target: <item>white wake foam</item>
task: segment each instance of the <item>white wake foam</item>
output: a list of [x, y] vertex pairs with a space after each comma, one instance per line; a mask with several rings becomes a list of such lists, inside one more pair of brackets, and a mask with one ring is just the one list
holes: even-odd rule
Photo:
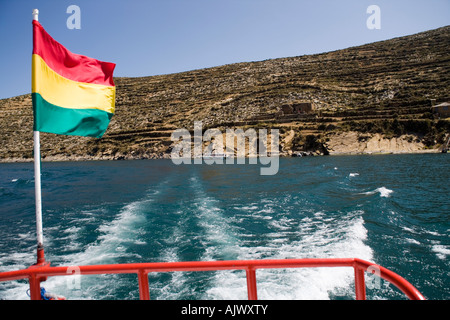
[[368, 195], [372, 195], [378, 193], [380, 194], [380, 197], [390, 197], [390, 196], [394, 191], [383, 186], [383, 187], [378, 188], [374, 190], [362, 193], [363, 194]]
[[435, 252], [438, 258], [445, 261], [450, 254], [450, 247], [448, 246], [443, 245], [439, 244], [433, 244], [431, 248], [433, 252]]
[[[372, 249], [365, 242], [367, 235], [363, 220], [359, 212], [334, 218], [322, 212], [318, 212], [312, 216], [306, 217], [299, 221], [295, 219], [285, 217], [272, 222], [273, 232], [267, 235], [267, 240], [265, 244], [252, 245], [251, 240], [247, 241], [244, 246], [239, 247], [239, 259], [253, 259], [318, 258], [347, 258], [356, 257], [371, 261], [373, 257]], [[291, 300], [312, 299], [330, 299], [330, 295], [341, 296], [350, 296], [354, 293], [353, 285], [354, 273], [352, 268], [314, 268], [310, 269], [293, 269], [257, 270], [258, 299], [287, 299]], [[247, 299], [245, 271], [221, 271], [216, 274], [211, 287], [205, 294], [205, 299]]]

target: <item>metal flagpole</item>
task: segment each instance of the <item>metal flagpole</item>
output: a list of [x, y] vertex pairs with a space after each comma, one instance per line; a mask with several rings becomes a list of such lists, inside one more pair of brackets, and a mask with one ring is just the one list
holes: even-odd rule
[[[36, 222], [37, 244], [37, 264], [43, 264], [45, 261], [44, 252], [43, 237], [42, 214], [41, 184], [41, 167], [40, 144], [40, 131], [34, 131], [34, 160], [35, 182], [35, 194], [36, 216]], [[34, 20], [38, 21], [39, 9], [33, 9], [32, 15]], [[32, 70], [32, 77], [36, 76], [35, 75], [34, 70]]]

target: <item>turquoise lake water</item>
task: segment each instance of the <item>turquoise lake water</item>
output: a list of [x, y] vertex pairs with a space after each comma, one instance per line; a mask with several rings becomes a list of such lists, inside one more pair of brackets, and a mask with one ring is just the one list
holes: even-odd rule
[[[407, 279], [428, 299], [450, 299], [450, 293], [450, 196], [450, 154], [425, 154], [421, 155], [390, 155], [281, 158], [277, 175], [260, 176], [260, 165], [175, 165], [169, 160], [115, 161], [42, 163], [43, 224], [46, 258], [53, 266], [116, 263], [214, 260], [355, 257], [371, 261], [392, 270]], [[35, 221], [33, 164], [0, 164], [0, 272], [27, 267], [35, 262]], [[258, 270], [258, 299], [354, 299], [353, 270], [348, 268]], [[190, 272], [149, 274], [151, 299], [247, 299], [245, 271], [221, 271], [217, 272]], [[77, 279], [76, 286], [68, 284], [67, 277], [52, 278], [42, 283], [46, 290], [63, 295], [70, 299], [139, 299], [136, 275], [109, 275], [105, 276], [85, 276]], [[405, 299], [404, 295], [383, 280], [367, 288], [368, 299]], [[0, 283], [0, 299], [27, 299], [27, 281]]]

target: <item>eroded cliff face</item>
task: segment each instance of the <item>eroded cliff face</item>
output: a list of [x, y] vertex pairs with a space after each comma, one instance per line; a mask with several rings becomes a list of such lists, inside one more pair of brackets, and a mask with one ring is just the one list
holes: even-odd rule
[[[99, 139], [41, 134], [41, 151], [44, 160], [119, 159], [168, 158], [174, 145], [170, 138], [173, 131], [178, 128], [193, 130], [194, 121], [201, 121], [204, 129], [217, 128], [223, 131], [227, 128], [278, 128], [282, 139], [282, 154], [287, 155], [302, 151], [313, 151], [317, 153], [340, 152], [339, 141], [345, 138], [343, 144], [355, 146], [354, 153], [363, 148], [370, 150], [392, 150], [413, 151], [421, 148], [420, 142], [428, 148], [437, 148], [450, 130], [449, 121], [434, 118], [430, 113], [431, 99], [441, 102], [449, 100], [450, 76], [450, 55], [448, 51], [450, 40], [450, 26], [409, 36], [321, 54], [234, 64], [174, 74], [139, 78], [116, 78], [116, 112], [104, 137]], [[0, 161], [31, 161], [33, 148], [32, 129], [33, 120], [31, 95], [0, 100]], [[281, 105], [297, 101], [307, 101], [314, 104], [316, 110], [307, 114], [283, 114]], [[364, 141], [358, 136], [355, 143], [352, 133], [373, 135], [371, 139]], [[375, 138], [375, 133], [390, 138]], [[408, 135], [413, 135], [411, 143]]]
[[403, 135], [399, 137], [386, 137], [380, 134], [364, 134], [356, 132], [342, 132], [330, 136], [328, 141], [325, 144], [331, 155], [348, 154], [366, 154], [389, 153], [417, 153], [436, 152], [437, 150], [432, 148], [428, 148], [414, 135]]

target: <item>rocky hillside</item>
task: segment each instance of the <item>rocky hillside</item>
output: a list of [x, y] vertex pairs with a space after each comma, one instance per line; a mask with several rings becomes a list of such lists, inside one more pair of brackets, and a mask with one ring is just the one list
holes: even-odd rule
[[[116, 78], [116, 113], [104, 137], [99, 139], [41, 134], [42, 157], [47, 160], [84, 159], [132, 159], [168, 157], [173, 144], [169, 137], [175, 128], [193, 129], [194, 121], [203, 121], [203, 128], [278, 128], [281, 134], [281, 152], [286, 155], [307, 151], [324, 154], [343, 152], [391, 152], [390, 148], [373, 149], [374, 142], [367, 143], [375, 138], [379, 141], [402, 141], [393, 148], [410, 152], [426, 149], [433, 150], [443, 144], [450, 132], [450, 122], [430, 114], [431, 103], [450, 101], [450, 55], [448, 49], [450, 42], [450, 26], [418, 34], [327, 53], [228, 65], [168, 75], [134, 78]], [[0, 161], [31, 161], [33, 144], [32, 133], [32, 107], [30, 94], [0, 101]], [[315, 108], [312, 112], [296, 114], [283, 112], [282, 105], [300, 102], [311, 102]], [[340, 146], [354, 144], [354, 147], [341, 149]], [[353, 140], [346, 145], [347, 138]]]

